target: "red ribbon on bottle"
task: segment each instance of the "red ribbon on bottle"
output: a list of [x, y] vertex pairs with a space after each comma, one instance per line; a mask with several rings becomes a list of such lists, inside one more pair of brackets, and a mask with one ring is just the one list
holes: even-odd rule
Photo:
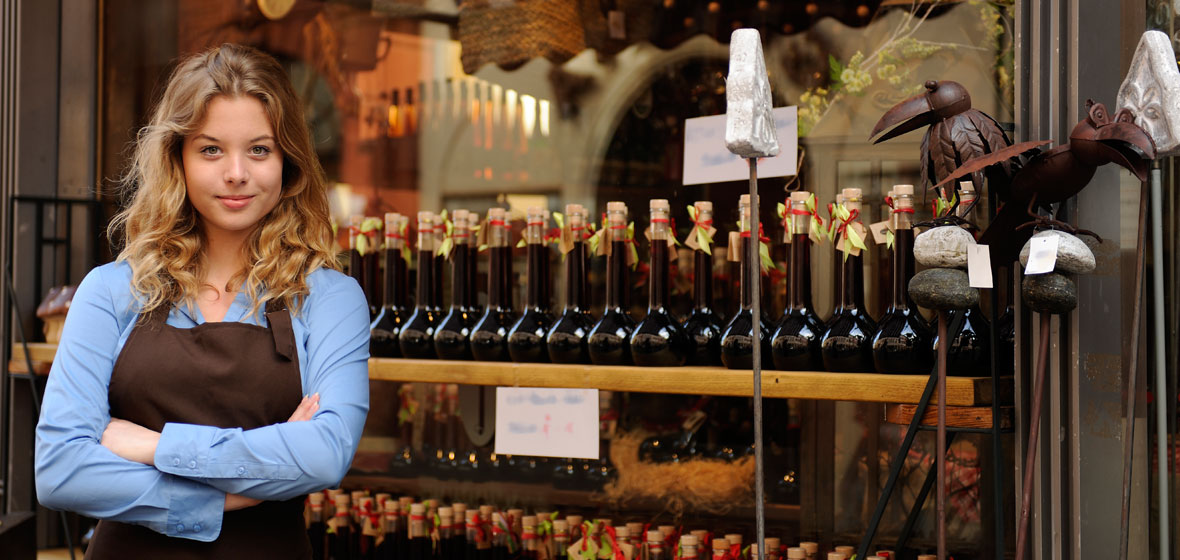
[[896, 208], [894, 203], [894, 199], [890, 196], [886, 196], [885, 199], [887, 206], [891, 208], [891, 213], [905, 213], [914, 214], [915, 212], [913, 207], [905, 208]]
[[849, 215], [846, 219], [840, 220], [840, 225], [838, 226], [837, 233], [844, 234], [849, 224], [859, 218], [859, 209], [853, 209], [849, 211]]
[[600, 540], [609, 537], [610, 544], [612, 548], [612, 553], [615, 560], [626, 560], [626, 556], [619, 545], [616, 530], [613, 526], [605, 526], [603, 529], [603, 536]]
[[[765, 243], [769, 243], [770, 242], [769, 238], [765, 236], [761, 221], [758, 225], [759, 236], [759, 240]], [[741, 231], [741, 237], [747, 238], [751, 237], [750, 231]]]

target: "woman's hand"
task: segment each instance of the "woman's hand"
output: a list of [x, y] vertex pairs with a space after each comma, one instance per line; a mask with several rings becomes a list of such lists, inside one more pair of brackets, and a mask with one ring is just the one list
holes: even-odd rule
[[[317, 393], [309, 397], [305, 396], [300, 403], [287, 422], [307, 421], [311, 419], [318, 410], [319, 398], [319, 394]], [[261, 500], [254, 499], [235, 494], [227, 494], [225, 502], [224, 511], [232, 511], [252, 507], [261, 503]]]
[[122, 419], [112, 418], [102, 435], [101, 444], [109, 449], [117, 455], [127, 460], [148, 465], [154, 465], [154, 457], [157, 445], [160, 437], [160, 433]]
[[312, 419], [314, 415], [318, 410], [320, 398], [319, 392], [309, 396], [305, 396], [297, 408], [289, 418], [288, 422], [306, 421]]

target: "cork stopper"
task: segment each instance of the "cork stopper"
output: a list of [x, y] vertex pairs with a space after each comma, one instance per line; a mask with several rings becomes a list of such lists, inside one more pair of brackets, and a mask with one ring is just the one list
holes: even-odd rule
[[734, 534], [726, 534], [725, 538], [729, 543], [731, 545], [740, 545], [744, 542], [741, 534]]
[[419, 229], [433, 229], [434, 213], [427, 211], [421, 211], [417, 213], [417, 220], [419, 225]]
[[848, 560], [850, 557], [839, 552], [829, 552], [827, 556], [827, 560]]
[[692, 530], [688, 533], [697, 537], [699, 542], [706, 542], [707, 537], [709, 533], [707, 530]]
[[893, 186], [893, 190], [894, 196], [914, 196], [914, 186], [910, 184], [899, 184]]
[[649, 203], [649, 207], [651, 211], [661, 210], [667, 213], [670, 209], [670, 205], [668, 199], [651, 199]]
[[861, 201], [862, 197], [862, 189], [858, 188], [843, 188], [842, 192], [845, 202], [857, 202]]
[[886, 560], [885, 557], [884, 557], [877, 555], [872, 555], [867, 558], [867, 560]]
[[695, 201], [694, 205], [698, 211], [713, 212], [713, 203], [710, 201]]
[[630, 537], [631, 533], [630, 529], [625, 526], [615, 527], [616, 537], [620, 539], [626, 539]]
[[492, 208], [488, 210], [488, 220], [498, 220], [502, 221], [505, 217], [505, 209], [496, 207], [498, 208]]
[[522, 526], [526, 531], [531, 528], [534, 529], [537, 525], [537, 516], [533, 516], [523, 516], [521, 519]]
[[489, 519], [494, 511], [494, 506], [490, 505], [480, 505], [478, 511], [481, 518], [485, 519]]
[[662, 534], [665, 539], [676, 531], [676, 527], [672, 525], [661, 525], [657, 527], [658, 531]]
[[415, 503], [410, 505], [410, 513], [413, 515], [424, 515], [426, 510], [425, 504], [421, 503]]
[[[773, 537], [767, 537], [763, 540], [768, 551], [777, 551], [781, 546], [781, 539]], [[755, 544], [751, 546], [757, 546]]]
[[818, 543], [809, 541], [807, 542], [801, 542], [800, 547], [808, 554], [816, 554], [818, 551]]
[[838, 553], [843, 554], [848, 557], [855, 553], [855, 546], [842, 545], [840, 546], [836, 546], [834, 550]]
[[527, 212], [528, 221], [533, 223], [534, 219], [538, 221], [544, 219], [546, 211], [544, 208], [537, 206], [528, 207]]
[[[728, 540], [724, 538], [715, 538], [712, 542], [712, 547], [714, 551], [728, 551], [730, 544]], [[695, 538], [695, 535], [691, 535]]]
[[627, 522], [626, 527], [632, 536], [637, 537], [643, 536], [643, 523], [637, 522]]
[[440, 518], [449, 518], [453, 520], [455, 515], [455, 510], [451, 507], [443, 506], [438, 508], [438, 514]]
[[811, 193], [806, 191], [795, 191], [790, 193], [789, 200], [793, 203], [806, 203], [810, 197]]
[[917, 560], [937, 560], [937, 556], [935, 555], [928, 554], [918, 555]]
[[322, 507], [325, 498], [323, 494], [319, 492], [315, 492], [308, 495], [308, 499], [310, 503], [313, 507], [318, 506]]
[[343, 494], [337, 494], [333, 496], [333, 501], [335, 505], [338, 510], [342, 509], [347, 509], [350, 503], [350, 496], [342, 493]]
[[451, 216], [457, 227], [462, 222], [463, 227], [467, 227], [467, 221], [470, 214], [468, 210], [464, 209], [458, 209], [452, 212]]
[[806, 553], [803, 548], [797, 547], [791, 547], [787, 549], [786, 558], [790, 560], [801, 560], [806, 558]]
[[616, 201], [607, 203], [607, 215], [610, 227], [626, 227], [626, 222], [627, 208], [625, 203]]
[[569, 523], [565, 520], [553, 520], [554, 537], [557, 538], [568, 539]]
[[479, 512], [476, 510], [467, 510], [465, 516], [466, 524], [473, 527], [478, 525], [479, 519]]
[[961, 195], [966, 195], [968, 192], [974, 195], [975, 191], [974, 183], [971, 181], [959, 181], [959, 188]]
[[392, 235], [398, 232], [400, 214], [395, 212], [393, 212], [384, 214], [384, 224], [385, 234], [388, 236]]
[[621, 212], [625, 213], [627, 210], [626, 203], [619, 201], [611, 201], [607, 203], [607, 212]]
[[749, 194], [742, 194], [739, 198], [739, 205], [750, 205], [751, 201]]
[[835, 196], [835, 202], [837, 205], [845, 203], [845, 199], [844, 194], [840, 193]]
[[699, 546], [698, 538], [690, 534], [681, 536], [680, 543], [681, 547], [695, 547]]
[[395, 500], [386, 500], [383, 504], [383, 509], [386, 514], [389, 515], [391, 514], [395, 516], [399, 513], [399, 503]]
[[581, 525], [584, 519], [582, 515], [569, 515], [566, 519], [569, 527], [577, 527]]

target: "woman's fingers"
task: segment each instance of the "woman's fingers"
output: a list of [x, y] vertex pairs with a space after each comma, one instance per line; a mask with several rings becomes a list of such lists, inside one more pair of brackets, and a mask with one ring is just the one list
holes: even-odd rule
[[320, 398], [318, 393], [311, 396], [305, 396], [300, 403], [287, 422], [305, 421], [310, 420], [319, 409], [319, 402]]

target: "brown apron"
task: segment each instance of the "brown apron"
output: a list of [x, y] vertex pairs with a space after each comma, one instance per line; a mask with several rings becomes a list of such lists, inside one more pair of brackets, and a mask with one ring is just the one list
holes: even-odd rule
[[[287, 421], [302, 399], [302, 387], [290, 314], [280, 302], [267, 307], [268, 328], [239, 322], [206, 323], [188, 329], [166, 325], [167, 309], [160, 309], [140, 318], [115, 362], [109, 387], [110, 415], [159, 431], [169, 422], [251, 429]], [[105, 520], [99, 523], [86, 554], [87, 559], [165, 558], [170, 559], [289, 559], [310, 558], [310, 545], [303, 518], [303, 496], [280, 502], [272, 501], [224, 514], [220, 536], [213, 543], [170, 537], [140, 526]]]

